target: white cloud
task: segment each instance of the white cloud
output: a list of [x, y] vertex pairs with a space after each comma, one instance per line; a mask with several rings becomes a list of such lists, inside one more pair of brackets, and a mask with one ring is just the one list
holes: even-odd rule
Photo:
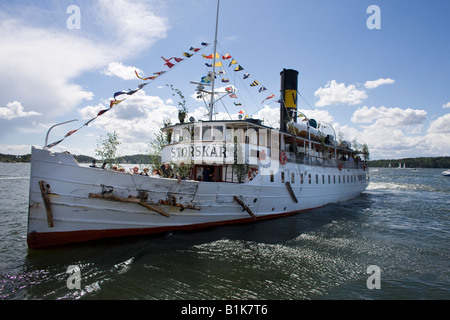
[[352, 118], [352, 122], [356, 123], [363, 124], [360, 130], [347, 126], [335, 126], [336, 131], [340, 131], [344, 133], [345, 137], [351, 140], [356, 138], [360, 143], [367, 143], [370, 149], [372, 159], [389, 158], [394, 159], [399, 158], [423, 156], [446, 156], [450, 155], [450, 129], [448, 125], [450, 121], [450, 114], [444, 115], [433, 121], [426, 127], [426, 118], [427, 112], [423, 110], [419, 110], [381, 107], [377, 108], [362, 107], [355, 111]]
[[92, 99], [93, 93], [85, 90], [79, 85], [72, 83], [71, 79], [79, 76], [81, 72], [101, 65], [106, 56], [102, 49], [94, 45], [88, 40], [77, 38], [76, 36], [50, 31], [43, 29], [24, 26], [21, 22], [8, 20], [0, 23], [2, 34], [0, 38], [0, 68], [2, 72], [0, 83], [2, 90], [2, 99], [8, 101], [15, 101], [20, 97], [21, 102], [26, 105], [32, 105], [40, 112], [55, 115], [61, 114], [72, 108], [84, 100]]
[[422, 123], [426, 118], [427, 112], [424, 110], [416, 110], [408, 108], [407, 109], [395, 108], [388, 108], [383, 106], [379, 107], [370, 107], [365, 106], [361, 108], [358, 108], [354, 113], [351, 119], [352, 123], [359, 123], [366, 124], [374, 123], [382, 127], [403, 126], [416, 125]]
[[145, 1], [141, 2], [126, 0], [118, 0], [114, 1], [106, 0], [98, 0], [98, 11], [99, 23], [104, 26], [104, 30], [106, 34], [113, 35], [116, 40], [115, 43], [121, 45], [116, 49], [120, 51], [125, 49], [127, 55], [150, 45], [160, 39], [165, 38], [168, 28], [168, 19], [164, 17], [159, 17], [153, 12], [154, 2], [150, 1]]
[[[154, 96], [147, 96], [143, 89], [131, 96], [121, 103], [113, 107], [110, 111], [99, 117], [89, 125], [106, 132], [111, 132], [116, 131], [123, 142], [119, 149], [121, 155], [135, 153], [139, 150], [143, 152], [147, 151], [150, 142], [162, 126], [165, 119], [169, 117], [172, 123], [178, 122], [178, 108], [172, 105], [166, 104], [161, 98]], [[99, 111], [109, 107], [108, 103], [105, 99], [105, 104], [101, 103], [97, 105], [84, 107], [78, 111], [84, 120], [88, 120], [96, 116]]]
[[0, 118], [4, 119], [11, 120], [15, 118], [27, 117], [40, 115], [42, 114], [34, 111], [24, 111], [24, 108], [20, 102], [15, 101], [7, 104], [6, 107], [0, 107]]
[[[2, 73], [0, 84], [2, 90], [1, 103], [5, 104], [19, 99], [25, 105], [33, 105], [34, 110], [48, 117], [57, 116], [68, 112], [84, 101], [93, 99], [94, 93], [76, 83], [76, 79], [87, 71], [96, 71], [114, 61], [118, 61], [136, 54], [166, 36], [168, 25], [166, 18], [156, 16], [152, 11], [152, 4], [147, 2], [136, 2], [128, 0], [107, 1], [102, 0], [82, 8], [82, 18], [96, 15], [96, 19], [84, 19], [80, 30], [72, 31], [67, 29], [65, 23], [61, 23], [61, 28], [44, 26], [42, 20], [55, 18], [55, 12], [38, 10], [39, 14], [44, 16], [34, 20], [28, 16], [32, 10], [27, 10], [28, 14], [13, 14], [0, 11], [0, 28], [2, 36], [0, 38], [0, 69]], [[40, 26], [32, 25], [40, 21]], [[117, 74], [124, 75], [116, 70]]]
[[441, 107], [443, 108], [450, 108], [450, 102], [448, 102]]
[[426, 145], [428, 146], [429, 150], [427, 154], [428, 156], [432, 155], [437, 156], [450, 156], [450, 129], [448, 124], [450, 123], [450, 114], [447, 114], [440, 117], [431, 123], [427, 131], [426, 137]]
[[395, 80], [388, 78], [380, 78], [380, 79], [372, 81], [366, 81], [364, 85], [367, 89], [372, 89], [376, 88], [381, 85], [386, 84], [391, 84], [395, 83]]
[[28, 145], [10, 145], [0, 144], [0, 153], [6, 154], [19, 155], [30, 154], [31, 152], [31, 147]]
[[270, 127], [275, 128], [279, 128], [280, 112], [280, 111], [279, 107], [274, 108], [270, 108], [268, 105], [264, 105], [264, 107], [254, 114], [252, 117], [256, 119], [261, 119], [265, 122], [263, 124]]
[[111, 62], [108, 66], [108, 67], [103, 70], [102, 73], [108, 76], [116, 76], [122, 79], [127, 80], [134, 80], [136, 79], [135, 70], [138, 74], [142, 74], [142, 70], [138, 68], [131, 66], [125, 66], [123, 63], [119, 62]]
[[427, 131], [428, 133], [445, 134], [450, 134], [450, 114], [446, 114], [446, 115], [440, 117], [436, 120], [431, 123]]
[[367, 98], [366, 91], [357, 89], [355, 85], [350, 85], [346, 86], [345, 83], [337, 83], [336, 80], [331, 80], [333, 81], [328, 82], [324, 88], [320, 88], [315, 91], [314, 95], [320, 99], [315, 103], [316, 107], [322, 107], [332, 105], [342, 104], [351, 105], [356, 105], [362, 103], [363, 100]]

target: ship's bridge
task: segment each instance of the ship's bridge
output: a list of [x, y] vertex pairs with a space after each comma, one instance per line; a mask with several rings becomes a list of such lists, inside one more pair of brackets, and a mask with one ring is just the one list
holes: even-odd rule
[[197, 121], [169, 126], [162, 129], [165, 138], [168, 143], [162, 150], [161, 158], [162, 162], [169, 162], [177, 165], [181, 164], [193, 166], [195, 179], [199, 178], [201, 172], [208, 166], [215, 172], [215, 181], [242, 182], [243, 177], [237, 176], [236, 171], [257, 171], [260, 165], [269, 166], [271, 161], [279, 161], [279, 131], [263, 125], [261, 120], [253, 119], [214, 121]]

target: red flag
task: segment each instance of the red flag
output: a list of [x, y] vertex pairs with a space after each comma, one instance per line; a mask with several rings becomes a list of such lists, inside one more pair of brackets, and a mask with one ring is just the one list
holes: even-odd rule
[[167, 67], [171, 68], [175, 65], [174, 64], [170, 62], [167, 62], [163, 65], [169, 66]]
[[272, 94], [261, 102], [264, 103], [264, 101], [265, 101], [274, 97], [276, 95]]
[[77, 129], [78, 130], [73, 130], [69, 132], [64, 136], [67, 137], [71, 135], [77, 131], [79, 130]]
[[106, 110], [102, 110], [96, 115], [99, 116], [103, 114], [108, 111], [110, 110], [108, 109], [104, 109]]
[[221, 57], [223, 58], [221, 59], [225, 59], [224, 60], [232, 58], [232, 56], [228, 53], [227, 53]]

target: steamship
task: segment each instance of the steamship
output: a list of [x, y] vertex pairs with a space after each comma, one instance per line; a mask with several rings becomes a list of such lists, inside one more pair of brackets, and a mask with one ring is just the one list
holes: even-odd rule
[[[297, 108], [298, 70], [286, 69], [281, 71], [280, 128], [275, 128], [265, 125], [262, 120], [250, 118], [235, 120], [213, 120], [213, 114], [215, 90], [212, 84], [209, 120], [184, 122], [162, 128], [163, 134], [170, 139], [162, 149], [161, 160], [174, 166], [189, 168], [184, 178], [136, 175], [79, 165], [72, 155], [66, 152], [53, 152], [47, 147], [32, 147], [27, 240], [29, 248], [41, 248], [113, 237], [159, 233], [169, 231], [195, 229], [228, 224], [249, 223], [261, 220], [283, 217], [356, 197], [365, 190], [369, 182], [367, 164], [363, 156], [352, 149], [350, 143], [338, 144], [335, 135], [323, 133], [315, 120], [304, 116], [300, 117]], [[214, 46], [214, 57], [216, 52], [217, 37]]]

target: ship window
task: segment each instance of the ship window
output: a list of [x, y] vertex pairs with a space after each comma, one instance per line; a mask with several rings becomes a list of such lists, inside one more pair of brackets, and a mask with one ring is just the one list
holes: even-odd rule
[[303, 175], [301, 172], [300, 177], [300, 183], [303, 184]]
[[258, 132], [259, 138], [259, 145], [262, 146], [267, 147], [267, 132], [269, 131], [265, 130], [262, 130]]
[[203, 126], [203, 141], [223, 141], [223, 126]]
[[332, 176], [328, 175], [328, 184], [331, 184], [331, 177]]
[[291, 173], [291, 183], [295, 183], [295, 173]]
[[309, 184], [311, 184], [311, 174], [308, 175], [309, 180]]
[[248, 128], [247, 133], [247, 138], [248, 136], [247, 142], [253, 144], [257, 145], [258, 141], [258, 137], [257, 132], [255, 128]]
[[333, 183], [336, 184], [336, 177], [334, 174], [333, 179]]
[[340, 185], [341, 181], [341, 176], [338, 176], [338, 182]]
[[322, 184], [325, 184], [325, 175], [322, 175]]
[[317, 173], [316, 175], [316, 184], [320, 183], [319, 182], [319, 181], [318, 178], [319, 180]]
[[246, 140], [246, 131], [242, 128], [237, 129], [227, 128], [226, 137], [227, 141], [237, 142], [238, 143], [244, 143]]
[[274, 175], [273, 171], [270, 171], [270, 182], [274, 182]]
[[200, 141], [201, 139], [201, 126], [194, 126], [194, 140], [196, 141]]
[[180, 131], [177, 129], [176, 128], [173, 132], [173, 142], [178, 143], [180, 138]]
[[284, 183], [285, 181], [285, 173], [283, 172], [281, 172], [281, 182]]

